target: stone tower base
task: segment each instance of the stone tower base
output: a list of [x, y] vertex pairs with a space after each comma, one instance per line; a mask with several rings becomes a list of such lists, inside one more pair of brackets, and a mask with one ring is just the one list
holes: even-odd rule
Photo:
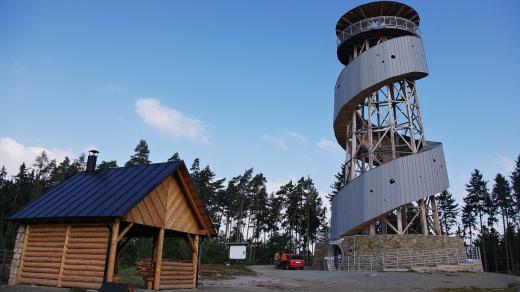
[[337, 270], [425, 270], [482, 271], [480, 260], [469, 259], [466, 253], [463, 239], [455, 237], [430, 235], [407, 235], [388, 234], [384, 235], [366, 235], [346, 236], [327, 242], [316, 243], [313, 264], [314, 269]]

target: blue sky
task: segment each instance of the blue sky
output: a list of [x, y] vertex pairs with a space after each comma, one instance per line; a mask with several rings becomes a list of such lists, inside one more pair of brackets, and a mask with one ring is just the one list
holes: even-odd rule
[[[342, 66], [336, 58], [335, 23], [342, 14], [363, 1], [128, 1], [4, 1], [0, 2], [0, 164], [6, 164], [11, 172], [22, 161], [30, 162], [37, 151], [45, 149], [55, 157], [79, 154], [92, 145], [101, 151], [100, 159], [117, 160], [120, 165], [126, 161], [140, 138], [147, 139], [151, 149], [151, 160], [161, 163], [177, 151], [190, 165], [195, 156], [212, 167], [219, 176], [229, 178], [252, 166], [269, 177], [271, 190], [292, 178], [311, 175], [321, 193], [328, 193], [330, 184], [345, 155], [336, 144], [332, 130], [333, 88]], [[469, 1], [404, 1], [418, 10], [421, 16], [421, 29], [431, 75], [417, 82], [427, 140], [443, 141], [453, 193], [460, 199], [472, 168], [480, 168], [490, 181], [497, 172], [509, 172], [520, 150], [518, 131], [520, 123], [520, 98], [516, 86], [520, 80], [520, 28], [516, 20], [520, 5], [518, 1], [481, 2]]]

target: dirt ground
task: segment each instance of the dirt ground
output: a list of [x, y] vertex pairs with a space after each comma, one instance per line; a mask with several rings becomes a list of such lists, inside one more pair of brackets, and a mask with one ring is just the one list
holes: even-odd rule
[[[282, 290], [291, 291], [374, 291], [438, 291], [442, 288], [462, 288], [466, 287], [491, 288], [505, 288], [509, 284], [520, 285], [520, 277], [507, 275], [488, 273], [431, 273], [397, 272], [380, 272], [374, 273], [362, 272], [329, 271], [307, 270], [298, 271], [286, 270], [276, 270], [271, 266], [250, 266], [249, 268], [256, 272], [257, 276], [237, 276], [233, 279], [203, 280], [203, 285], [195, 290], [172, 290], [176, 291], [278, 291]], [[9, 286], [0, 288], [0, 292], [18, 291], [23, 292], [63, 292], [69, 289], [48, 288], [29, 286]]]

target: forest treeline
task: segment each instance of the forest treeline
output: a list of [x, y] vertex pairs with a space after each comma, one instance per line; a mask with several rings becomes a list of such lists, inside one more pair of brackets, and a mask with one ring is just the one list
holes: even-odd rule
[[[315, 241], [327, 240], [329, 227], [323, 202], [310, 177], [304, 177], [281, 186], [276, 192], [268, 193], [266, 176], [250, 168], [231, 178], [219, 178], [208, 164], [204, 166], [198, 158], [188, 165], [192, 179], [219, 235], [202, 243], [202, 262], [222, 263], [227, 261], [226, 243], [244, 241], [249, 244], [248, 262], [269, 264], [275, 251], [288, 250], [308, 255], [312, 254]], [[481, 252], [484, 268], [489, 271], [520, 273], [520, 154], [515, 162], [513, 173], [504, 175], [498, 173], [490, 184], [477, 168], [472, 172], [463, 195], [463, 205], [459, 206], [449, 191], [442, 192], [437, 198], [442, 234], [463, 237], [467, 244], [479, 246]], [[61, 162], [49, 159], [46, 153], [42, 151], [30, 165], [21, 164], [17, 174], [9, 177], [4, 166], [0, 170], [0, 248], [12, 249], [16, 232], [14, 224], [4, 220], [8, 216], [36, 197], [78, 172], [84, 170], [86, 159], [84, 154], [73, 160], [67, 157]], [[136, 258], [149, 256], [151, 249], [151, 240], [136, 239], [126, 246], [121, 255], [121, 263], [131, 265]], [[125, 166], [150, 164], [150, 150], [145, 140], [140, 140]], [[170, 240], [165, 246], [165, 255], [180, 256], [184, 253], [189, 257], [187, 246], [181, 241]], [[336, 174], [327, 199], [332, 198], [344, 185], [344, 164]], [[99, 162], [98, 169], [118, 167], [115, 160]], [[176, 153], [167, 160], [181, 160], [180, 154]], [[420, 226], [411, 226], [410, 231], [420, 230]], [[412, 217], [412, 213], [404, 215]]]
[[[192, 179], [206, 207], [207, 212], [220, 235], [203, 243], [203, 261], [227, 262], [226, 247], [228, 242], [248, 242], [250, 249], [248, 260], [254, 262], [269, 263], [274, 253], [280, 250], [289, 250], [305, 254], [309, 254], [314, 243], [325, 238], [327, 229], [326, 212], [323, 202], [310, 177], [304, 177], [281, 186], [276, 192], [268, 193], [266, 177], [250, 168], [231, 178], [218, 178], [208, 165], [203, 166], [198, 158], [188, 165]], [[9, 177], [4, 166], [0, 171], [0, 215], [2, 219], [0, 226], [1, 243], [0, 248], [13, 249], [16, 232], [16, 225], [4, 219], [38, 196], [85, 168], [86, 158], [84, 154], [75, 159], [66, 158], [60, 162], [50, 159], [46, 153], [42, 151], [30, 165], [21, 164], [17, 174]], [[149, 256], [151, 249], [151, 240], [134, 240], [125, 247], [121, 255], [123, 264], [131, 265], [136, 258]], [[150, 164], [150, 150], [146, 141], [142, 140], [136, 146], [135, 151], [124, 165], [128, 166]], [[182, 242], [172, 242], [170, 247], [165, 246], [165, 252], [187, 249]], [[98, 165], [98, 169], [118, 167], [118, 162], [112, 161], [101, 161]], [[180, 154], [176, 153], [167, 160], [181, 160]]]

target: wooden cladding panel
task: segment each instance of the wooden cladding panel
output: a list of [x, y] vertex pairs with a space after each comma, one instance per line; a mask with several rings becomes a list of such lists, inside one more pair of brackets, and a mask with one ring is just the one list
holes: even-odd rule
[[62, 287], [73, 287], [93, 289], [97, 289], [101, 287], [104, 273], [109, 231], [106, 226], [101, 225], [97, 226], [81, 227], [79, 226], [71, 228], [68, 241], [62, 274], [60, 279]]
[[108, 229], [103, 225], [75, 226], [77, 225], [47, 224], [45, 225], [30, 225], [23, 252], [19, 283], [49, 286], [76, 287], [80, 288], [97, 289], [101, 287], [103, 278], [108, 240]]
[[[140, 202], [126, 214], [124, 220], [135, 223], [173, 230], [195, 234], [200, 230], [198, 221], [188, 201], [187, 195], [181, 187], [176, 178], [169, 176]], [[199, 213], [199, 210], [194, 211]]]
[[[196, 280], [196, 265], [191, 262], [183, 261], [177, 261], [162, 259], [161, 271], [160, 278], [160, 289], [183, 289], [195, 288]], [[150, 259], [146, 259], [141, 261], [141, 265], [150, 266]]]
[[57, 225], [53, 226], [45, 225], [31, 225], [26, 238], [20, 271], [19, 283], [24, 284], [29, 284], [53, 286], [57, 286], [64, 244], [66, 236], [67, 225]]

